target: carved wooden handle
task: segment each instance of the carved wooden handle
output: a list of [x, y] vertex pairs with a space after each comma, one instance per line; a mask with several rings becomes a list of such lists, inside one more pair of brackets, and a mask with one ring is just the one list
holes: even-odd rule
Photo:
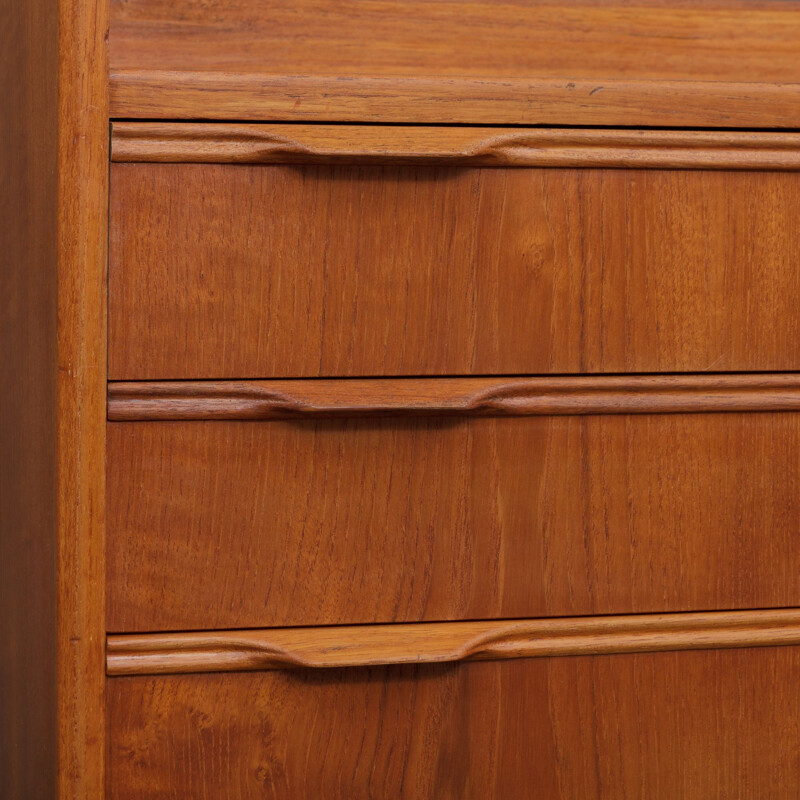
[[725, 612], [682, 613], [597, 617], [436, 623], [410, 623], [166, 634], [110, 635], [107, 644], [107, 672], [111, 675], [125, 675], [310, 668], [314, 669], [579, 655], [737, 647], [789, 645], [800, 643], [800, 610], [792, 609]]
[[793, 133], [766, 133], [679, 131], [635, 131], [617, 130], [418, 127], [414, 126], [300, 125], [116, 122], [112, 130], [112, 161], [125, 162], [300, 164], [345, 164], [440, 165], [482, 167], [569, 167], [717, 169], [800, 169], [800, 135]]
[[589, 376], [558, 378], [465, 378], [294, 380], [231, 382], [113, 382], [109, 384], [108, 418], [115, 421], [236, 419], [253, 420], [352, 417], [461, 416], [503, 416], [770, 411], [800, 410], [800, 376], [792, 374], [768, 375], [624, 376]]

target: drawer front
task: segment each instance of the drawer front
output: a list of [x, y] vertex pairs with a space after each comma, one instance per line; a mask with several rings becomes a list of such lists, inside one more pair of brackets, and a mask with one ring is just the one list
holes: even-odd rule
[[800, 370], [800, 173], [684, 170], [114, 163], [111, 174], [109, 318], [109, 373], [114, 379], [196, 379], [324, 376], [770, 370]]
[[591, 798], [796, 798], [800, 785], [797, 745], [800, 735], [800, 647], [639, 654], [323, 671], [297, 671], [109, 679], [108, 685], [109, 797], [115, 799], [192, 797], [358, 800], [369, 798], [446, 799]]
[[[213, 12], [195, 0], [110, 0], [112, 85], [123, 81], [125, 72], [174, 71], [169, 77], [179, 87], [186, 78], [179, 73], [222, 73], [243, 81], [249, 76], [304, 76], [394, 79], [396, 93], [406, 86], [402, 78], [426, 80], [429, 88], [435, 77], [452, 84], [469, 77], [502, 91], [495, 82], [577, 79], [704, 80], [759, 83], [792, 81], [799, 62], [795, 46], [800, 27], [794, 3], [725, 0], [709, 8], [685, 3], [588, 3], [583, 0], [538, 3], [471, 0], [453, 3], [446, 0], [368, 0], [357, 3], [338, 3], [333, 0], [279, 0], [253, 5], [242, 0], [227, 3]], [[458, 109], [441, 108], [441, 115], [458, 114]], [[737, 11], [748, 14], [745, 28]], [[304, 108], [295, 108], [295, 115], [303, 117]]]
[[547, 417], [144, 422], [113, 422], [108, 424], [108, 630], [142, 631], [626, 613], [800, 605], [800, 417], [789, 412]]
[[111, 116], [116, 118], [302, 120], [346, 120], [442, 123], [675, 126], [680, 127], [798, 127], [797, 76], [800, 69], [798, 3], [785, 0], [720, 0], [713, 2], [542, 0], [357, 0], [272, 0], [263, 3], [232, 0], [212, 7], [197, 0], [110, 0], [109, 64]]

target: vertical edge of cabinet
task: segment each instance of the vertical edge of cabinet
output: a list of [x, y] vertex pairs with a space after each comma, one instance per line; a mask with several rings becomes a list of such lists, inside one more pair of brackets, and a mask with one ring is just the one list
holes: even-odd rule
[[50, 0], [3, 4], [4, 47], [0, 51], [0, 80], [3, 86], [0, 121], [0, 339], [0, 605], [0, 794], [9, 800], [54, 797], [56, 781], [57, 736], [56, 653], [56, 418], [57, 110], [57, 19]]
[[105, 403], [107, 368], [107, 240], [109, 143], [107, 42], [108, 26], [108, 0], [58, 0], [58, 204], [57, 469], [58, 613], [57, 617], [58, 703], [58, 798], [102, 798], [105, 788]]

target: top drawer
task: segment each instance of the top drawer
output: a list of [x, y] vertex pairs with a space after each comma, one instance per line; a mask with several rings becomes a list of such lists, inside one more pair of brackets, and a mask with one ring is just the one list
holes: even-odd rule
[[110, 0], [111, 115], [120, 118], [358, 121], [445, 123], [800, 128], [800, 47], [800, 4], [795, 0], [436, 0], [231, 0], [219, 4], [200, 0]]
[[[682, 145], [654, 135], [577, 134], [570, 144], [565, 133], [486, 133], [341, 127], [325, 130], [280, 126], [174, 126], [172, 139], [127, 127], [128, 138], [115, 136], [115, 159], [294, 161], [299, 163], [116, 163], [111, 166], [109, 375], [113, 379], [226, 379], [283, 377], [800, 370], [800, 173], [795, 172], [800, 138], [736, 135], [724, 147], [702, 135], [680, 134]], [[707, 169], [626, 169], [645, 163], [658, 166], [701, 166]], [[785, 171], [754, 170], [784, 164]]]

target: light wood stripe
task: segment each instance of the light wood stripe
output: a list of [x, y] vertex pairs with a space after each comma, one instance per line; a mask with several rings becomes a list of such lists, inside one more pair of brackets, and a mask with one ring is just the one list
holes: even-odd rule
[[447, 415], [466, 416], [500, 416], [777, 411], [800, 411], [800, 375], [792, 374], [757, 375], [631, 376], [602, 376], [514, 378], [318, 379], [231, 382], [111, 382], [108, 389], [108, 418], [115, 421], [178, 420], [257, 420], [307, 418]]
[[112, 161], [295, 164], [438, 164], [458, 166], [655, 168], [705, 169], [800, 170], [800, 134], [780, 133], [484, 128], [413, 127], [341, 125], [152, 123], [121, 122], [113, 124]]
[[493, 621], [371, 625], [166, 634], [110, 635], [107, 642], [107, 671], [109, 675], [127, 675], [309, 668], [313, 669], [562, 656], [768, 646], [800, 644], [800, 609], [772, 610]]
[[800, 128], [800, 83], [787, 83], [672, 80], [513, 79], [441, 77], [286, 75], [215, 71], [112, 69], [110, 76], [110, 116], [117, 118], [213, 119], [407, 123], [524, 124], [661, 127]]

